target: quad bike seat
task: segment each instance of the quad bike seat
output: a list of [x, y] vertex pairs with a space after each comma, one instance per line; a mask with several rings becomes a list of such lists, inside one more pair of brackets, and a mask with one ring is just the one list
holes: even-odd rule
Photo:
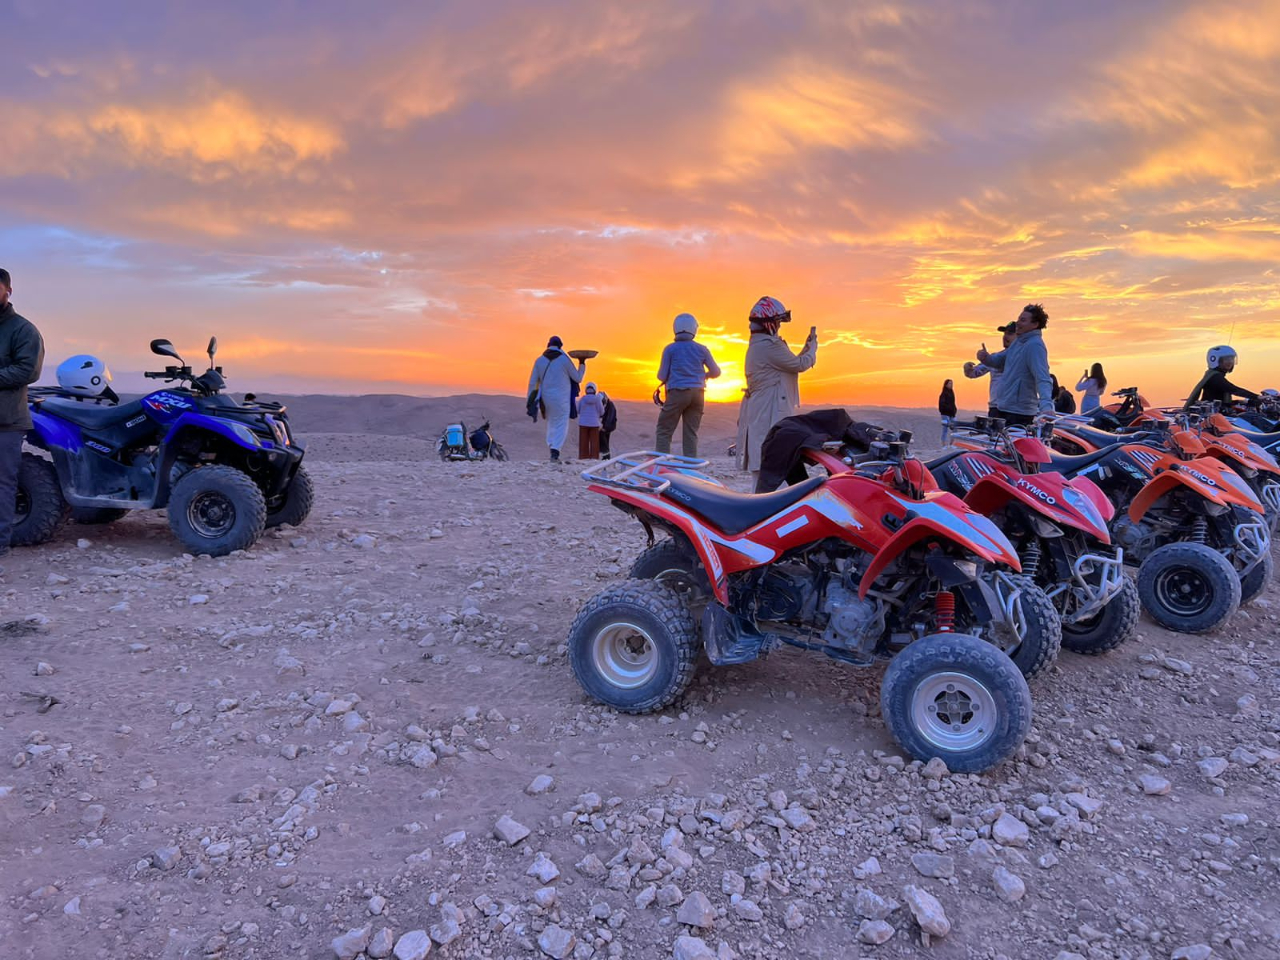
[[727, 490], [719, 485], [679, 475], [668, 475], [669, 485], [662, 495], [702, 517], [723, 533], [736, 535], [760, 523], [789, 506], [801, 500], [826, 482], [826, 477], [816, 477], [771, 493], [757, 494], [741, 494]]
[[39, 409], [43, 410], [92, 431], [101, 431], [122, 424], [144, 413], [144, 408], [141, 399], [114, 406], [93, 404], [69, 399], [51, 397], [40, 401]]
[[925, 462], [924, 467], [931, 472], [934, 472], [943, 466], [965, 453], [972, 452], [972, 451], [961, 449], [946, 453], [932, 460]]
[[1103, 448], [1134, 441], [1135, 434], [1119, 434], [1083, 425], [1074, 427], [1066, 432], [1076, 435], [1092, 445]]
[[1045, 471], [1058, 472], [1069, 477], [1083, 469], [1106, 458], [1115, 453], [1118, 447], [1114, 446], [1108, 446], [1087, 454], [1072, 456], [1062, 455], [1052, 451], [1049, 464], [1044, 466]]

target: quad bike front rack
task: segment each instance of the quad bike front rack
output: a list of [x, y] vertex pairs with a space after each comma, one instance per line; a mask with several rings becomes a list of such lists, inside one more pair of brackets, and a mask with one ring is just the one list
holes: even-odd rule
[[666, 454], [653, 451], [639, 451], [620, 455], [594, 465], [581, 473], [583, 478], [593, 483], [660, 494], [670, 486], [670, 474], [678, 474], [718, 485], [723, 484], [701, 471], [710, 464], [704, 459]]

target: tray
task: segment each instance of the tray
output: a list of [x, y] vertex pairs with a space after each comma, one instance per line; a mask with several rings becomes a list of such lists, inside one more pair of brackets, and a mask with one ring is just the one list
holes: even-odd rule
[[599, 350], [579, 349], [567, 351], [567, 355], [571, 358], [577, 360], [585, 360], [594, 358], [599, 355]]

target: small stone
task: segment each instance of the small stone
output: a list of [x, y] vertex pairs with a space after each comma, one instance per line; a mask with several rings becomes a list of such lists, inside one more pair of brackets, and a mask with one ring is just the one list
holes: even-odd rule
[[390, 928], [383, 927], [374, 933], [366, 950], [367, 955], [374, 960], [384, 960], [391, 955], [394, 942], [394, 936]]
[[531, 832], [528, 828], [519, 823], [509, 816], [505, 815], [497, 821], [494, 827], [494, 835], [509, 846], [514, 846], [529, 836]]
[[1172, 954], [1171, 960], [1209, 960], [1213, 952], [1210, 946], [1202, 943], [1192, 945], [1184, 946], [1175, 949]]
[[544, 909], [549, 909], [556, 904], [558, 898], [557, 889], [553, 886], [545, 886], [535, 891], [533, 895], [534, 902], [540, 907]]
[[1161, 796], [1168, 795], [1171, 791], [1171, 785], [1170, 781], [1162, 777], [1148, 774], [1139, 777], [1139, 783], [1145, 795], [1154, 796]]
[[675, 884], [667, 884], [658, 889], [656, 899], [659, 906], [665, 908], [669, 908], [678, 904], [684, 900], [684, 894]]
[[556, 960], [564, 960], [569, 957], [577, 942], [576, 936], [571, 932], [562, 928], [556, 924], [549, 924], [539, 935], [537, 941], [539, 947], [543, 954]]
[[85, 808], [84, 812], [81, 817], [81, 823], [91, 830], [97, 829], [105, 821], [106, 815], [106, 809], [103, 805], [97, 804], [91, 804]]
[[1184, 660], [1169, 657], [1165, 657], [1161, 662], [1162, 666], [1169, 670], [1180, 674], [1189, 676], [1194, 673], [1194, 669], [1190, 663]]
[[1206, 778], [1215, 778], [1219, 777], [1228, 769], [1229, 763], [1225, 758], [1217, 757], [1209, 757], [1198, 762], [1197, 767], [1202, 776]]
[[369, 943], [372, 930], [371, 925], [350, 930], [346, 933], [335, 938], [330, 943], [336, 960], [353, 960], [366, 949]]
[[992, 881], [997, 894], [1001, 900], [1012, 903], [1022, 899], [1025, 894], [1025, 884], [1021, 879], [1003, 866], [998, 866], [993, 870]]
[[691, 926], [706, 929], [710, 929], [714, 924], [716, 917], [716, 913], [707, 896], [699, 891], [695, 891], [685, 898], [678, 911], [676, 918], [678, 922]]
[[216, 711], [220, 713], [229, 712], [239, 707], [240, 703], [238, 699], [234, 698], [224, 698], [219, 700], [216, 706]]
[[873, 856], [865, 860], [854, 868], [854, 875], [856, 879], [862, 880], [872, 876], [881, 874], [881, 867], [877, 858]]
[[903, 890], [903, 898], [911, 913], [922, 931], [932, 936], [940, 938], [947, 936], [951, 928], [951, 924], [944, 911], [940, 902], [929, 892], [913, 885], [907, 885]]
[[358, 711], [351, 711], [344, 716], [342, 726], [345, 733], [350, 734], [366, 731], [370, 728], [370, 724], [368, 720], [361, 715]]
[[858, 940], [863, 943], [874, 945], [882, 944], [889, 940], [895, 933], [895, 928], [885, 921], [868, 919], [862, 921], [857, 932]]
[[173, 869], [179, 861], [181, 853], [179, 846], [157, 848], [150, 856], [150, 863], [157, 868], [166, 871]]
[[926, 779], [939, 780], [948, 775], [950, 771], [945, 762], [939, 757], [934, 757], [929, 760], [922, 769], [922, 774]]
[[395, 945], [393, 953], [395, 960], [425, 960], [431, 950], [431, 941], [426, 931], [420, 929], [407, 932], [398, 939]]
[[860, 888], [855, 895], [854, 904], [854, 909], [858, 916], [873, 920], [882, 920], [887, 918], [894, 909], [893, 905], [868, 888]]
[[916, 870], [923, 876], [938, 879], [947, 879], [953, 877], [955, 872], [954, 861], [951, 856], [928, 852], [916, 853], [912, 858], [912, 863]]
[[526, 871], [526, 876], [530, 876], [535, 878], [545, 885], [560, 877], [560, 871], [553, 861], [544, 853], [539, 852], [530, 866]]
[[49, 676], [53, 675], [55, 671], [53, 666], [46, 662], [40, 660], [35, 667], [35, 676]]
[[1066, 793], [1066, 800], [1086, 817], [1090, 817], [1097, 813], [1105, 803], [1104, 801], [1095, 799], [1079, 792]]
[[545, 774], [540, 774], [533, 779], [530, 784], [526, 787], [524, 792], [531, 796], [542, 795], [552, 790], [555, 783], [554, 778]]
[[676, 939], [673, 949], [672, 956], [673, 960], [717, 960], [717, 954], [705, 941], [700, 938], [689, 936], [682, 936]]
[[800, 833], [808, 833], [817, 829], [817, 824], [806, 810], [796, 807], [789, 807], [779, 813], [780, 818], [792, 829]]
[[1006, 812], [1001, 814], [992, 827], [992, 837], [998, 843], [1005, 846], [1021, 847], [1027, 845], [1029, 838], [1029, 827], [1010, 813]]
[[196, 594], [189, 597], [189, 605], [203, 605], [207, 604], [209, 600], [209, 596], [204, 594]]
[[1249, 816], [1244, 813], [1227, 813], [1220, 816], [1220, 820], [1224, 826], [1231, 828], [1241, 827], [1246, 826], [1249, 822]]
[[81, 916], [80, 903], [80, 897], [76, 896], [67, 902], [64, 906], [63, 913], [68, 916]]
[[387, 902], [385, 898], [375, 894], [368, 902], [367, 906], [371, 915], [378, 916], [384, 912]]
[[785, 929], [792, 930], [796, 930], [802, 927], [806, 921], [799, 904], [795, 902], [791, 902], [785, 908], [783, 917]]
[[742, 898], [733, 903], [732, 909], [736, 916], [743, 920], [751, 922], [760, 922], [763, 918], [763, 913], [759, 906], [753, 901], [749, 899]]
[[439, 923], [432, 925], [429, 932], [431, 940], [443, 947], [455, 940], [461, 935], [461, 929], [458, 920], [452, 916], [443, 916]]

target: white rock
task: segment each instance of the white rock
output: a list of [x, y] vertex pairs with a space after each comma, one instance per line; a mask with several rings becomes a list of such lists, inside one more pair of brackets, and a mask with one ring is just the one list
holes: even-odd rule
[[1146, 774], [1139, 777], [1139, 784], [1145, 795], [1154, 796], [1161, 796], [1168, 795], [1171, 791], [1171, 782], [1165, 778], [1150, 774]]
[[190, 596], [188, 601], [189, 605], [206, 605], [210, 599], [208, 595], [202, 594], [196, 594], [191, 596]]
[[526, 871], [526, 876], [530, 876], [535, 878], [545, 885], [550, 883], [560, 876], [560, 872], [557, 866], [545, 853], [539, 852], [530, 866]]
[[[373, 960], [383, 960], [391, 956], [394, 940], [394, 936], [390, 928], [383, 927], [374, 933], [366, 950], [366, 954]], [[243, 925], [240, 931], [244, 932]]]
[[1221, 776], [1228, 769], [1229, 763], [1225, 758], [1217, 757], [1210, 757], [1202, 760], [1197, 764], [1198, 769], [1202, 776], [1206, 778], [1216, 778]]
[[705, 941], [699, 938], [690, 936], [680, 936], [673, 945], [672, 960], [717, 960], [717, 954]]
[[868, 944], [877, 945], [885, 943], [894, 935], [896, 929], [884, 920], [873, 920], [869, 919], [862, 921], [857, 932], [858, 941]]
[[1029, 829], [1027, 825], [1006, 811], [1001, 814], [992, 827], [992, 835], [996, 842], [1002, 845], [1020, 847], [1026, 845], [1029, 839]]
[[716, 912], [706, 895], [699, 891], [694, 891], [685, 898], [678, 911], [676, 917], [678, 922], [699, 928], [708, 929], [713, 926], [716, 918]]
[[35, 676], [52, 676], [55, 672], [54, 667], [50, 664], [41, 660], [35, 667]]
[[359, 928], [353, 929], [331, 941], [331, 946], [336, 960], [354, 960], [368, 946], [372, 930], [371, 925]]
[[903, 888], [903, 899], [922, 931], [932, 936], [941, 938], [947, 936], [951, 929], [951, 925], [940, 902], [929, 892], [913, 885], [909, 885]]
[[566, 930], [555, 924], [549, 924], [539, 935], [537, 939], [538, 945], [543, 954], [556, 960], [563, 960], [570, 956], [577, 942], [576, 936], [570, 931]]
[[429, 953], [432, 945], [429, 937], [426, 931], [420, 929], [407, 932], [398, 939], [395, 945], [393, 953], [395, 960], [425, 960]]
[[525, 789], [525, 793], [532, 796], [544, 794], [552, 790], [555, 783], [554, 778], [546, 774], [540, 774], [534, 778], [531, 782]]
[[992, 875], [992, 881], [998, 896], [1003, 900], [1010, 903], [1020, 900], [1025, 894], [1025, 885], [1021, 879], [1003, 866], [996, 866]]
[[509, 846], [514, 846], [530, 835], [530, 830], [509, 816], [505, 815], [496, 822], [494, 829], [494, 835]]

